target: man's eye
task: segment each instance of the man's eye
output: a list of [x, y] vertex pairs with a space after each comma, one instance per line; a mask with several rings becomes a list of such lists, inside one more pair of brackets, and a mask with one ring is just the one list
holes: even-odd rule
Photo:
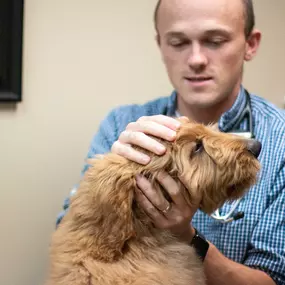
[[170, 45], [173, 47], [181, 47], [187, 44], [185, 41], [172, 41], [174, 42], [170, 42]]
[[219, 47], [226, 42], [224, 41], [226, 40], [220, 39], [209, 39], [205, 41], [205, 44], [211, 47]]

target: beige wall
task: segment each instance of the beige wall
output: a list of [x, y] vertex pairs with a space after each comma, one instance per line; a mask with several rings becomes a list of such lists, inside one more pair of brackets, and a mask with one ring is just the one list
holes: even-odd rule
[[285, 1], [281, 0], [272, 1], [262, 0], [254, 0], [256, 15], [257, 28], [259, 28], [263, 33], [261, 46], [257, 56], [254, 60], [246, 65], [244, 83], [250, 90], [269, 100], [280, 107], [284, 107], [285, 86], [283, 82], [285, 75], [284, 71], [285, 61], [284, 49], [285, 43], [285, 19], [284, 15], [285, 7]]
[[[154, 97], [168, 94], [171, 90], [155, 45], [152, 21], [153, 0], [136, 1], [130, 0], [117, 1], [111, 0], [98, 1], [94, 0], [26, 0], [25, 9], [24, 66], [23, 102], [16, 106], [10, 105], [0, 106], [0, 128], [1, 132], [0, 165], [0, 220], [0, 253], [0, 284], [11, 285], [22, 285], [41, 284], [47, 260], [47, 249], [53, 227], [64, 198], [68, 195], [70, 187], [78, 181], [81, 169], [91, 138], [96, 130], [99, 122], [112, 107], [122, 103], [143, 102]], [[257, 0], [256, 5], [258, 23], [264, 32], [263, 45], [256, 60], [246, 68], [246, 83], [251, 89], [281, 105], [284, 96], [282, 68], [285, 64], [284, 50], [285, 38], [284, 32], [285, 20], [282, 14], [285, 9], [285, 0], [275, 0], [272, 8], [269, 0]]]

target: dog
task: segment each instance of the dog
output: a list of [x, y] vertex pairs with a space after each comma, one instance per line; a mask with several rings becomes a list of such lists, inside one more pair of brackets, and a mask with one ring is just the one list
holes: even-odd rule
[[202, 263], [191, 246], [181, 241], [167, 230], [155, 228], [151, 220], [135, 201], [134, 196], [136, 185], [136, 175], [141, 174], [149, 178], [156, 187], [161, 187], [157, 182], [156, 178], [162, 169], [169, 173], [180, 185], [185, 199], [189, 204], [194, 198], [200, 201], [200, 210], [209, 215], [226, 202], [242, 197], [257, 180], [257, 175], [260, 169], [260, 164], [257, 158], [262, 144], [254, 140], [245, 139], [239, 136], [219, 132], [216, 128], [210, 125], [205, 125], [183, 118], [174, 143], [155, 138], [160, 142], [165, 145], [167, 150], [162, 157], [136, 147], [151, 156], [151, 162], [147, 165], [140, 165], [115, 154], [110, 153], [96, 157], [88, 162], [90, 166], [84, 176], [75, 195], [71, 199], [70, 208], [52, 236], [50, 248], [50, 264], [47, 285], [198, 285], [206, 285]]

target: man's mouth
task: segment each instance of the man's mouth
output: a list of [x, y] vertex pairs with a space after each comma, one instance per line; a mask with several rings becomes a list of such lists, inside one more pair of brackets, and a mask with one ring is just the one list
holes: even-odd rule
[[213, 78], [209, 76], [195, 76], [193, 77], [185, 77], [185, 79], [188, 85], [192, 86], [190, 87], [193, 88], [198, 89], [207, 87], [209, 85], [212, 83]]
[[212, 80], [212, 77], [186, 77], [186, 79], [192, 82], [202, 82]]

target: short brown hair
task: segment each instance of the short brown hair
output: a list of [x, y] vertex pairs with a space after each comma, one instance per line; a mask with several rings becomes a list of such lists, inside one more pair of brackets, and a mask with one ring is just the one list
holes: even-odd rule
[[[255, 15], [253, 5], [253, 1], [251, 0], [242, 0], [244, 5], [245, 23], [245, 36], [248, 37], [251, 33], [255, 25]], [[157, 24], [158, 12], [161, 2], [161, 0], [158, 0], [158, 1], [155, 8], [154, 17], [155, 28], [158, 33]]]

